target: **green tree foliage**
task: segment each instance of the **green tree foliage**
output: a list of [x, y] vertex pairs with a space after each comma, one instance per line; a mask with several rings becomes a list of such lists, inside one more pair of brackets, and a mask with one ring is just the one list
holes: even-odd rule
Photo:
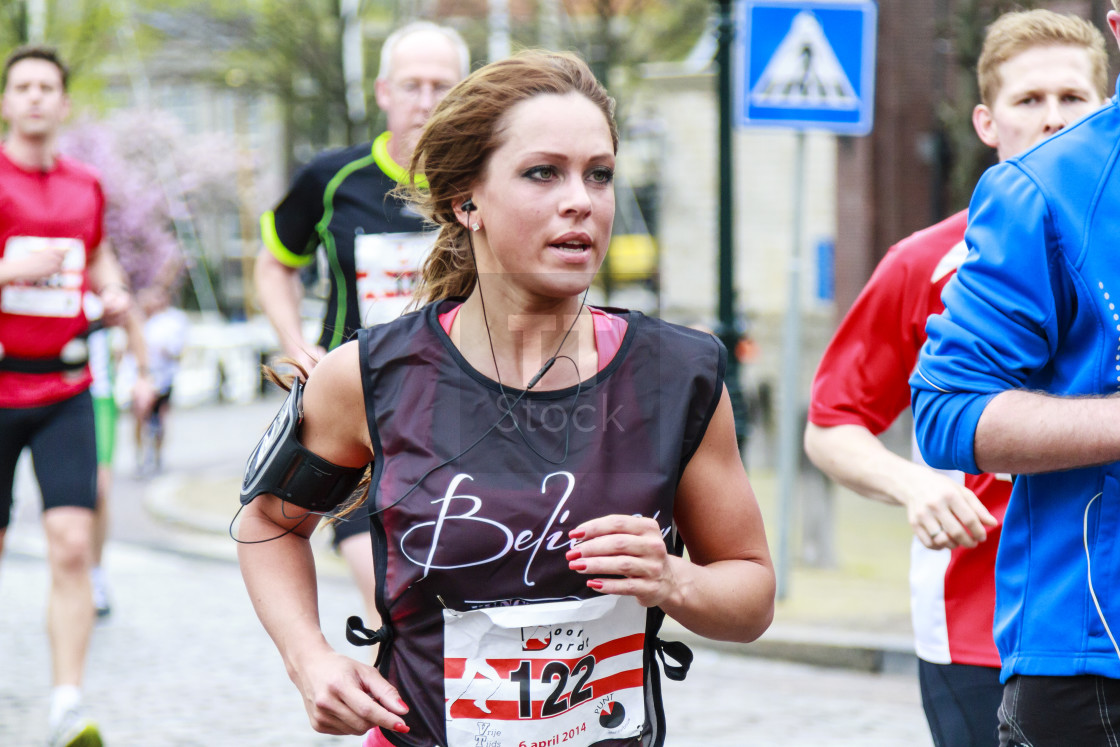
[[610, 66], [629, 68], [647, 62], [679, 60], [686, 55], [706, 28], [714, 9], [712, 0], [677, 0], [671, 3], [660, 0], [592, 0], [599, 23], [599, 37], [595, 42], [606, 42]]
[[708, 26], [714, 7], [711, 0], [603, 0], [564, 0], [563, 4], [569, 20], [562, 44], [581, 53], [597, 75], [620, 101], [620, 115], [625, 116], [625, 105], [629, 87], [639, 74], [639, 67], [644, 63], [677, 60], [684, 58]]
[[949, 41], [956, 78], [954, 82], [955, 94], [951, 100], [941, 102], [936, 114], [942, 126], [948, 149], [949, 165], [947, 176], [949, 206], [954, 212], [965, 207], [982, 172], [996, 161], [991, 149], [979, 141], [972, 124], [972, 110], [980, 99], [976, 76], [976, 63], [979, 57], [988, 25], [1004, 12], [1038, 7], [1038, 2], [1015, 0], [959, 0], [940, 36]]
[[18, 46], [33, 41], [56, 47], [70, 70], [70, 94], [78, 110], [102, 110], [105, 79], [103, 74], [106, 63], [120, 54], [123, 46], [134, 47], [128, 52], [139, 51], [143, 53], [162, 41], [163, 37], [159, 30], [135, 20], [139, 17], [158, 9], [165, 10], [182, 4], [185, 0], [121, 0], [114, 2], [103, 0], [41, 0], [42, 39], [32, 40], [32, 22], [29, 0], [0, 0], [0, 53], [4, 56]]
[[[486, 3], [479, 0], [447, 0], [437, 1], [361, 0], [358, 11], [364, 22], [365, 89], [368, 115], [364, 121], [352, 122], [348, 116], [341, 50], [342, 29], [339, 0], [45, 0], [46, 40], [58, 47], [74, 71], [72, 92], [79, 109], [105, 112], [104, 81], [96, 73], [114, 65], [119, 76], [153, 52], [166, 56], [169, 50], [207, 63], [191, 65], [186, 78], [197, 83], [200, 76], [219, 86], [228, 85], [275, 96], [281, 105], [289, 174], [320, 149], [368, 140], [380, 124], [372, 89], [382, 40], [396, 27], [419, 17], [452, 25], [466, 38], [477, 64], [486, 61], [488, 26]], [[626, 90], [637, 66], [645, 62], [683, 57], [702, 33], [710, 13], [710, 0], [551, 0], [559, 20], [551, 35], [545, 34], [546, 0], [514, 6], [511, 21], [513, 49], [540, 46], [546, 38], [561, 49], [574, 49], [585, 56], [620, 100], [620, 114], [625, 115]], [[25, 40], [29, 34], [28, 0], [0, 0], [0, 38], [8, 50]]]
[[[341, 56], [340, 0], [197, 0], [188, 6], [193, 14], [206, 16], [222, 27], [221, 36], [230, 43], [217, 54], [228, 80], [276, 95], [282, 103], [290, 155], [288, 172], [324, 147], [360, 142], [375, 134], [378, 116], [372, 92], [382, 41], [394, 28], [420, 18], [450, 25], [464, 35], [476, 64], [486, 61], [488, 25], [485, 3], [472, 0], [446, 0], [442, 2], [402, 2], [363, 0], [358, 6], [364, 25], [365, 88], [369, 115], [363, 123], [348, 120]], [[606, 80], [623, 82], [623, 97], [627, 73], [643, 62], [684, 56], [703, 30], [709, 14], [709, 0], [592, 0], [585, 2], [558, 0], [560, 20], [554, 43], [561, 48], [578, 50]], [[541, 46], [545, 1], [523, 6], [510, 22], [513, 49]], [[621, 75], [605, 76], [605, 70], [620, 71]]]
[[1078, 7], [1066, 2], [1048, 2], [1044, 0], [957, 0], [939, 32], [947, 47], [952, 50], [951, 59], [956, 78], [953, 82], [954, 95], [951, 100], [941, 102], [936, 113], [944, 134], [947, 150], [947, 191], [950, 210], [966, 207], [977, 181], [985, 169], [995, 163], [996, 158], [992, 151], [978, 140], [971, 122], [972, 111], [979, 98], [976, 76], [976, 66], [988, 25], [1004, 12], [1044, 7], [1060, 12], [1078, 12], [1100, 28], [1105, 35], [1113, 70], [1117, 67], [1117, 50], [1105, 25], [1106, 12], [1112, 8], [1111, 0], [1087, 0]]
[[[284, 113], [284, 127], [291, 157], [288, 166], [288, 172], [322, 148], [359, 142], [372, 136], [372, 116], [352, 122], [348, 112], [342, 57], [343, 24], [340, 18], [340, 0], [208, 0], [196, 4], [191, 12], [207, 15], [220, 25], [230, 44], [218, 57], [227, 81], [276, 96]], [[368, 112], [376, 112], [371, 96], [378, 48], [369, 42], [378, 29], [391, 25], [391, 16], [385, 5], [365, 0], [358, 4], [367, 42], [364, 49], [365, 89]]]
[[[97, 0], [43, 0], [44, 35], [40, 42], [56, 46], [70, 69], [73, 85], [72, 91], [79, 99], [97, 88], [97, 78], [87, 75], [104, 59], [115, 44], [113, 30], [119, 22], [119, 15], [113, 10], [113, 4]], [[27, 0], [0, 0], [0, 48], [5, 56], [15, 47], [29, 42], [33, 25]]]
[[226, 23], [237, 45], [225, 55], [225, 62], [231, 69], [244, 74], [247, 84], [278, 96], [293, 121], [286, 123], [300, 132], [295, 141], [304, 140], [308, 146], [316, 149], [350, 139], [336, 136], [331, 130], [347, 120], [347, 115], [341, 57], [341, 24], [338, 20], [338, 0], [275, 0], [256, 9], [244, 7], [244, 3], [214, 3], [210, 8], [222, 22]]

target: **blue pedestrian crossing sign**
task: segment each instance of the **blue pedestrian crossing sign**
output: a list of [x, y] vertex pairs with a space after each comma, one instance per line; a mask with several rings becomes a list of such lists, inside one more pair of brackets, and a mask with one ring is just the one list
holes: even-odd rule
[[735, 119], [738, 126], [757, 126], [829, 131], [846, 135], [866, 135], [872, 130], [877, 8], [872, 0], [819, 0], [812, 2], [793, 0], [742, 0], [738, 7], [736, 51], [739, 80], [736, 86]]

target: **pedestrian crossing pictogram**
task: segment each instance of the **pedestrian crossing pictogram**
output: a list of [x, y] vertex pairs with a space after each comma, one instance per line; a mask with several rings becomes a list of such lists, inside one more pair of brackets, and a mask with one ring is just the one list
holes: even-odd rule
[[735, 85], [734, 111], [738, 125], [830, 131], [842, 135], [867, 135], [872, 127], [874, 105], [875, 32], [878, 8], [874, 0], [738, 0], [736, 43], [736, 66], [740, 76]]
[[773, 106], [839, 109], [856, 109], [859, 105], [859, 98], [832, 48], [817, 18], [811, 11], [803, 10], [795, 16], [789, 32], [781, 43], [750, 94], [753, 103], [762, 106]]

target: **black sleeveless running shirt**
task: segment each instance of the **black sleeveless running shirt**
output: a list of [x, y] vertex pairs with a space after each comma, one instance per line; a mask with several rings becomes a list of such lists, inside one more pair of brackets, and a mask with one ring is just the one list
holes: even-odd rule
[[[582, 372], [579, 387], [541, 392], [502, 387], [470, 366], [440, 326], [438, 316], [455, 302], [443, 301], [358, 333], [367, 418], [375, 452], [371, 490], [378, 606], [391, 634], [379, 653], [378, 667], [410, 706], [408, 734], [386, 733], [387, 739], [402, 746], [547, 747], [554, 745], [648, 746], [663, 743], [656, 665], [652, 653], [661, 611], [640, 609], [632, 598], [597, 595], [567, 563], [568, 531], [590, 518], [616, 513], [655, 517], [670, 542], [675, 492], [684, 469], [701, 441], [722, 393], [727, 352], [714, 336], [649, 318], [637, 312], [611, 310], [627, 320], [627, 330], [616, 356], [598, 373]], [[563, 357], [555, 365], [575, 365]]]

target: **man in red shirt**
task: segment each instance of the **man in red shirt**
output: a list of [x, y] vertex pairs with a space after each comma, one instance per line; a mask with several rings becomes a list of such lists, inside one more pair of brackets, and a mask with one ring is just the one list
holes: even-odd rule
[[86, 167], [57, 154], [56, 135], [69, 110], [66, 67], [50, 48], [31, 46], [13, 51], [4, 66], [2, 114], [9, 127], [0, 152], [0, 551], [10, 516], [15, 465], [24, 447], [30, 449], [43, 498], [43, 520], [51, 578], [46, 621], [52, 656], [53, 687], [49, 714], [52, 745], [101, 745], [97, 727], [83, 712], [80, 689], [94, 618], [90, 579], [94, 522], [96, 450], [86, 346], [83, 336], [88, 327], [82, 300], [86, 289], [100, 295], [107, 320], [122, 319], [131, 303], [125, 276], [110, 250], [101, 246], [104, 199], [97, 177]]
[[[915, 447], [912, 462], [889, 451], [877, 438], [910, 403], [909, 379], [926, 338], [926, 319], [943, 311], [940, 291], [968, 254], [964, 239], [968, 211], [963, 211], [892, 246], [842, 322], [821, 361], [813, 385], [805, 447], [810, 460], [835, 480], [868, 498], [905, 506], [914, 534], [911, 556], [911, 600], [923, 704], [936, 746], [997, 745], [998, 715], [1003, 690], [999, 677], [1000, 660], [993, 641], [994, 569], [1000, 524], [1011, 491], [1010, 475], [945, 473], [925, 466]], [[973, 123], [979, 138], [1003, 160], [1019, 154], [1100, 106], [1107, 93], [1108, 76], [1104, 37], [1084, 19], [1038, 10], [1004, 14], [988, 29], [977, 70], [982, 103], [974, 108]]]

